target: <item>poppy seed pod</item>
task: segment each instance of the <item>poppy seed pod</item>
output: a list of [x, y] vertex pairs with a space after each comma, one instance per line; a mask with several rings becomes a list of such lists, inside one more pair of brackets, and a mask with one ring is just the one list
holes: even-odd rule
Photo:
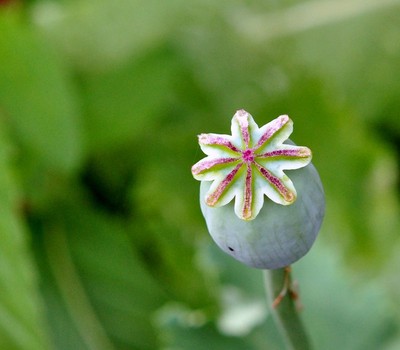
[[[238, 110], [232, 120], [232, 135], [202, 134], [198, 138], [202, 149], [208, 156], [197, 163], [192, 168], [193, 177], [201, 181], [200, 199], [201, 209], [211, 236], [222, 250], [249, 266], [264, 269], [275, 269], [290, 265], [305, 255], [314, 243], [323, 219], [325, 208], [325, 201], [323, 189], [318, 173], [311, 163], [311, 152], [308, 148], [294, 145], [288, 138], [293, 130], [293, 124], [289, 117], [284, 115], [259, 128], [250, 114], [243, 110]], [[282, 170], [289, 170], [287, 174]]]

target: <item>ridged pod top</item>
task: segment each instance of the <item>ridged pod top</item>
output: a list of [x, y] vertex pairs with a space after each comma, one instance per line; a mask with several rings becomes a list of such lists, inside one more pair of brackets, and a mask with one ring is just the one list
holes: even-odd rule
[[297, 195], [295, 186], [283, 170], [296, 169], [304, 167], [311, 162], [312, 154], [309, 148], [284, 143], [289, 137], [293, 130], [293, 121], [286, 115], [282, 115], [262, 127], [258, 127], [250, 114], [244, 110], [238, 110], [232, 118], [231, 127], [231, 135], [211, 134], [200, 134], [198, 138], [201, 149], [207, 156], [195, 164], [192, 168], [192, 173], [195, 179], [202, 181], [213, 181], [204, 199], [205, 203], [211, 207], [219, 207], [227, 204], [235, 198], [234, 210], [238, 218], [245, 220], [252, 220], [256, 218], [264, 204], [264, 195], [274, 202], [283, 205], [291, 205], [296, 199]]

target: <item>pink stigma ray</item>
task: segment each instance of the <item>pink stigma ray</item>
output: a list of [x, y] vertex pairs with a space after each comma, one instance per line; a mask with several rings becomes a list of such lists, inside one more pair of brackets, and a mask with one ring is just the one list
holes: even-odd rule
[[242, 167], [243, 163], [239, 163], [225, 178], [217, 187], [214, 191], [214, 192], [209, 195], [206, 199], [206, 201], [207, 205], [211, 206], [215, 206], [220, 198], [222, 196], [226, 189], [232, 182], [235, 176], [241, 167]]
[[281, 180], [270, 172], [268, 170], [257, 163], [255, 163], [256, 166], [262, 176], [272, 185], [285, 200], [287, 202], [292, 202], [296, 199], [295, 198], [294, 194], [288, 189], [285, 186]]
[[246, 148], [248, 148], [250, 143], [249, 122], [249, 115], [246, 111], [242, 110], [238, 110], [236, 114], [236, 118], [240, 127], [242, 138], [246, 146]]
[[287, 149], [281, 149], [268, 152], [258, 155], [258, 157], [262, 158], [277, 157], [281, 157], [302, 158], [307, 158], [311, 156], [311, 151], [306, 147], [297, 147], [299, 148]]
[[249, 219], [252, 215], [252, 202], [253, 198], [252, 189], [252, 171], [251, 164], [247, 164], [247, 171], [245, 184], [244, 197], [244, 203], [243, 212], [242, 214], [244, 219]]
[[220, 165], [228, 164], [234, 162], [238, 160], [238, 158], [234, 158], [232, 157], [230, 158], [220, 158], [210, 159], [206, 158], [200, 161], [194, 165], [193, 166], [191, 170], [194, 175], [198, 175], [206, 171], [210, 170], [214, 167]]
[[201, 134], [197, 137], [199, 138], [199, 143], [205, 145], [211, 145], [227, 147], [229, 149], [234, 152], [239, 152], [241, 151], [228, 140], [225, 137], [211, 134]]
[[282, 115], [276, 119], [271, 122], [269, 127], [266, 130], [257, 143], [256, 149], [260, 148], [263, 144], [273, 137], [273, 135], [283, 128], [290, 120], [288, 116], [286, 115]]

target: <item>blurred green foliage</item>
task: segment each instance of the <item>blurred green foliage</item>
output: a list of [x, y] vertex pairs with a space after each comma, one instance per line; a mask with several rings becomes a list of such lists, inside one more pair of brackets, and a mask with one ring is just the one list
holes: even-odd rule
[[236, 109], [246, 108], [261, 125], [282, 114], [288, 113], [295, 122], [294, 142], [311, 147], [327, 193], [327, 216], [314, 249], [293, 268], [300, 282], [304, 319], [316, 349], [397, 349], [400, 345], [400, 280], [398, 276], [400, 240], [400, 170], [400, 0], [260, 1], [106, 0], [0, 1], [0, 349], [239, 349], [282, 349], [282, 343], [265, 306], [261, 273], [236, 263], [217, 249], [208, 235], [198, 205], [198, 183], [192, 179], [189, 167], [202, 157], [195, 136], [202, 132], [228, 133], [230, 120]]

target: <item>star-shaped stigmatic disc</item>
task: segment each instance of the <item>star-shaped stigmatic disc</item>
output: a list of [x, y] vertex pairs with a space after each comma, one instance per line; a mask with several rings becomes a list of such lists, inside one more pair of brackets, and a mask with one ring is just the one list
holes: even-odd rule
[[292, 182], [282, 170], [296, 169], [306, 166], [311, 160], [312, 154], [309, 148], [284, 143], [293, 132], [293, 121], [286, 115], [282, 115], [260, 128], [255, 122], [250, 114], [244, 110], [238, 110], [232, 118], [231, 129], [231, 135], [211, 134], [199, 134], [199, 143], [202, 150], [207, 156], [195, 164], [192, 168], [192, 173], [195, 179], [202, 181], [214, 181], [204, 199], [207, 205], [214, 207], [226, 205], [235, 198], [235, 213], [240, 219], [249, 220], [255, 219], [264, 204], [264, 195], [274, 202], [283, 205], [291, 205], [296, 199], [296, 191]]

